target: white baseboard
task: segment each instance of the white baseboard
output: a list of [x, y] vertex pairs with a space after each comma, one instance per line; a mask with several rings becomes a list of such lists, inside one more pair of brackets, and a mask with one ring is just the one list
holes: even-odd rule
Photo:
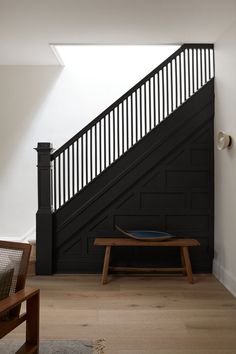
[[213, 262], [213, 273], [218, 280], [236, 297], [236, 278], [230, 271], [226, 269], [215, 260]]
[[30, 229], [23, 235], [21, 241], [22, 239], [22, 243], [23, 242], [29, 241], [36, 240], [36, 229], [34, 225], [31, 229]]
[[0, 240], [6, 241], [21, 242], [35, 241], [36, 239], [36, 230], [34, 225], [33, 227], [29, 229], [26, 233], [21, 236], [1, 236], [0, 234]]
[[21, 242], [22, 242], [20, 237], [10, 236], [1, 236], [0, 234], [0, 240], [5, 241]]

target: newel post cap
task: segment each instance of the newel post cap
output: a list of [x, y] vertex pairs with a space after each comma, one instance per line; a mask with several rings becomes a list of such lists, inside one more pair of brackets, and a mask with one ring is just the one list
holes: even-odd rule
[[39, 142], [36, 148], [34, 148], [35, 150], [39, 152], [40, 151], [50, 151], [50, 153], [53, 149], [53, 144], [48, 142]]

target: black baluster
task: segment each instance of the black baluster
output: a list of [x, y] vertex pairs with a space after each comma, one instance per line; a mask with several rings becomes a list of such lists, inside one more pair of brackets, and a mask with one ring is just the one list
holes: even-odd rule
[[213, 78], [215, 75], [215, 55], [213, 50], [212, 50], [213, 64]]
[[104, 122], [104, 169], [106, 169], [106, 144], [107, 146], [106, 141], [107, 138], [106, 133], [106, 115], [103, 120]]
[[157, 79], [158, 81], [157, 80], [158, 94], [158, 125], [160, 122], [160, 71], [157, 75]]
[[61, 205], [61, 153], [58, 158], [59, 159], [58, 162], [58, 169], [59, 173], [58, 177], [59, 189], [59, 208]]
[[122, 101], [121, 106], [121, 154], [123, 154], [125, 150], [125, 114], [124, 101]]
[[65, 159], [65, 149], [63, 152], [63, 205], [65, 202], [66, 197], [65, 194], [66, 185], [65, 176], [66, 172]]
[[94, 145], [94, 149], [95, 165], [95, 178], [97, 175], [97, 122], [95, 125], [95, 137], [94, 141], [95, 139]]
[[77, 193], [79, 190], [79, 171], [80, 173], [79, 164], [79, 139], [77, 139], [76, 142], [77, 158]]
[[180, 97], [180, 104], [184, 103], [183, 102], [182, 91], [182, 73], [181, 58], [181, 53], [179, 56], [179, 81]]
[[120, 156], [120, 132], [119, 117], [119, 105], [117, 108], [117, 147], [118, 159]]
[[195, 75], [194, 66], [194, 51], [196, 50], [192, 49], [192, 94], [194, 94], [195, 90], [195, 84], [194, 73]]
[[166, 66], [166, 114], [168, 117], [169, 113], [169, 89], [168, 74], [168, 63]]
[[101, 126], [101, 119], [99, 122], [99, 154], [100, 162], [99, 160], [100, 168], [100, 174], [102, 171], [102, 144], [101, 139], [102, 135]]
[[139, 90], [140, 92], [140, 103], [139, 101], [140, 105], [140, 139], [141, 139], [143, 135], [142, 122], [142, 85]]
[[85, 187], [84, 186], [84, 135], [82, 135], [81, 140], [81, 188]]
[[127, 147], [127, 151], [129, 148], [129, 110], [128, 112], [129, 108], [129, 97], [127, 97], [126, 102], [126, 135]]
[[184, 61], [183, 63], [184, 67], [184, 99], [186, 102], [187, 96], [187, 89], [186, 74], [186, 51], [185, 49], [183, 53]]
[[75, 171], [74, 166], [75, 162], [74, 151], [74, 142], [71, 146], [72, 150], [72, 194], [73, 192], [72, 196], [73, 195], [75, 194], [74, 181], [75, 183], [74, 179], [74, 175]]
[[144, 111], [145, 127], [145, 136], [147, 133], [147, 114], [146, 110], [147, 111], [146, 96], [146, 81], [144, 84]]
[[153, 102], [154, 118], [154, 128], [157, 124], [156, 109], [156, 77], [154, 74], [153, 79]]
[[92, 136], [93, 127], [91, 127], [90, 132], [90, 181], [92, 181], [93, 177], [93, 160], [92, 145], [93, 145], [92, 142], [93, 139], [92, 138], [93, 134]]
[[201, 73], [200, 71], [201, 75], [201, 82], [200, 80], [201, 83], [201, 87], [203, 84], [203, 66], [202, 53], [202, 49], [200, 49], [200, 67]]
[[165, 94], [164, 79], [164, 67], [162, 70], [162, 95], [163, 111], [163, 121], [165, 117]]
[[188, 92], [189, 90], [188, 95], [189, 98], [191, 96], [191, 92], [190, 87], [191, 87], [190, 76], [190, 51], [188, 48], [188, 90], [189, 88]]
[[111, 127], [110, 123], [111, 117], [110, 118], [110, 113], [109, 111], [108, 118], [108, 154], [109, 166], [111, 163]]
[[124, 144], [125, 139], [124, 128], [125, 123], [124, 118], [124, 101], [122, 101], [122, 154], [123, 154], [125, 149]]
[[178, 86], [177, 71], [177, 58], [175, 58], [175, 93], [176, 105], [176, 109], [178, 106]]
[[138, 140], [138, 109], [137, 94], [137, 89], [135, 92], [135, 107], [136, 123], [136, 143]]
[[198, 59], [198, 55], [199, 53], [197, 48], [196, 50], [196, 78], [197, 82], [196, 80], [197, 86], [197, 91], [199, 88], [199, 70], [198, 66], [199, 64]]
[[88, 135], [88, 131], [86, 131], [86, 138], [85, 151], [85, 155], [86, 171], [86, 185], [88, 184], [89, 172], [89, 167], [88, 154], [89, 146]]
[[152, 127], [152, 121], [151, 106], [151, 80], [150, 78], [148, 82], [149, 86], [149, 124], [150, 126], [149, 129], [150, 127], [149, 131], [151, 131]]
[[173, 59], [170, 64], [170, 77], [171, 83], [170, 81], [171, 85], [170, 89], [171, 91], [171, 97], [170, 95], [171, 101], [171, 113], [172, 113], [174, 109], [173, 102]]
[[115, 142], [116, 140], [115, 137], [116, 139], [115, 130], [115, 110], [112, 111], [113, 115], [113, 163], [115, 160], [115, 144], [116, 146]]
[[54, 184], [53, 182], [54, 186], [54, 208], [56, 211], [57, 207], [57, 187], [56, 189], [57, 184], [56, 171], [57, 171], [56, 164], [57, 158], [55, 158], [54, 163], [54, 167], [53, 165], [54, 169], [53, 170], [54, 174], [53, 172], [54, 178]]
[[211, 78], [211, 70], [210, 55], [210, 49], [208, 49], [208, 68], [209, 70], [208, 73], [209, 71], [208, 80], [212, 79]]
[[131, 146], [133, 146], [133, 95], [132, 93], [130, 97], [131, 107]]
[[70, 198], [70, 155], [69, 146], [67, 149], [67, 168], [68, 182], [67, 180], [68, 184], [68, 201]]

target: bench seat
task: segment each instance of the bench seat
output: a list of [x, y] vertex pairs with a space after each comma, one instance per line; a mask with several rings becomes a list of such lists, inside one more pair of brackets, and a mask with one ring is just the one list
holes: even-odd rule
[[[190, 283], [193, 283], [192, 269], [189, 254], [189, 247], [198, 246], [201, 244], [195, 239], [172, 239], [164, 241], [142, 241], [133, 239], [123, 238], [119, 238], [108, 237], [104, 238], [96, 238], [94, 244], [96, 246], [106, 246], [105, 252], [103, 268], [102, 277], [102, 284], [106, 284], [108, 280], [108, 274], [109, 270], [120, 272], [126, 271], [129, 272], [182, 272], [187, 275], [187, 278]], [[182, 267], [168, 268], [150, 268], [118, 267], [109, 267], [111, 248], [116, 246], [133, 247], [131, 246], [152, 247], [180, 247], [180, 252]]]

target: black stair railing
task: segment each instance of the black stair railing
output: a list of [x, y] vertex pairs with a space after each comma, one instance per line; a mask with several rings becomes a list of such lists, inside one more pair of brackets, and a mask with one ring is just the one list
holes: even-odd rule
[[51, 154], [52, 170], [51, 189], [53, 210], [56, 210], [62, 206], [131, 148], [135, 144], [159, 124], [210, 80], [214, 77], [214, 59], [213, 44], [184, 44], [167, 59], [110, 106], [64, 145]]

